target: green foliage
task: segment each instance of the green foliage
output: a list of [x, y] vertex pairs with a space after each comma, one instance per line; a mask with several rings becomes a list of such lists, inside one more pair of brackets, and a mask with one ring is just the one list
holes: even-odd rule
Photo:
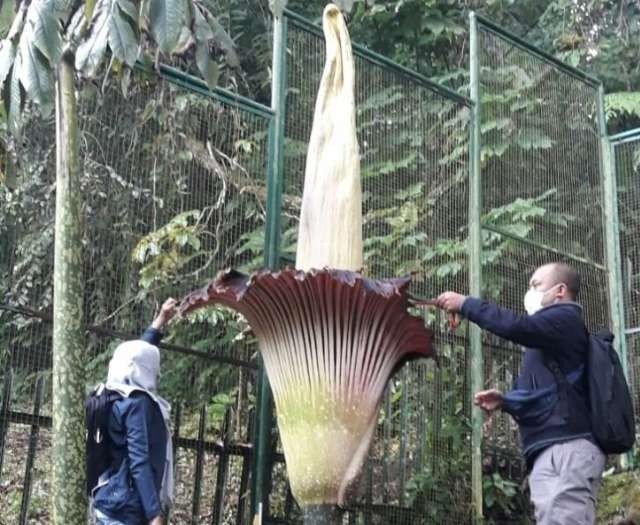
[[204, 230], [199, 222], [201, 218], [201, 213], [195, 209], [181, 213], [173, 218], [164, 226], [142, 238], [134, 249], [132, 255], [133, 260], [141, 265], [139, 285], [143, 289], [148, 289], [157, 284], [170, 282], [176, 278], [178, 274], [182, 273], [192, 260], [202, 255], [200, 235]]
[[620, 116], [626, 114], [640, 118], [640, 94], [639, 90], [634, 92], [626, 92], [610, 93], [605, 96], [605, 104], [608, 118]]
[[174, 51], [177, 46], [182, 32], [182, 28], [187, 25], [188, 19], [189, 8], [186, 0], [150, 0], [149, 5], [149, 14], [150, 30], [161, 51], [168, 54]]
[[230, 65], [235, 68], [239, 63], [231, 39], [203, 0], [152, 0], [138, 4], [128, 0], [98, 0], [94, 3], [75, 3], [52, 0], [25, 0], [19, 3], [18, 11], [8, 35], [0, 44], [0, 89], [7, 111], [10, 129], [16, 133], [20, 127], [20, 116], [27, 100], [34, 100], [44, 117], [52, 110], [54, 95], [54, 73], [64, 50], [67, 61], [73, 61], [80, 75], [95, 76], [108, 54], [111, 62], [132, 68], [138, 58], [142, 43], [140, 37], [144, 29], [164, 54], [183, 53], [192, 47], [196, 48], [196, 63], [203, 78], [212, 86], [217, 80], [217, 66], [210, 52], [210, 44], [223, 50]]
[[[576, 2], [572, 0], [546, 0], [538, 2], [516, 2], [509, 0], [496, 0], [472, 3], [459, 1], [445, 2], [441, 0], [354, 0], [350, 15], [350, 33], [355, 41], [365, 42], [372, 49], [430, 77], [437, 78], [466, 94], [467, 72], [467, 16], [470, 10], [474, 10], [492, 21], [553, 55], [602, 79], [607, 92], [635, 92], [640, 84], [640, 71], [637, 67], [637, 43], [640, 39], [640, 5], [636, 2], [613, 2], [609, 0], [596, 0], [588, 2]], [[324, 3], [290, 0], [289, 8], [317, 19]], [[618, 116], [610, 121], [610, 130], [614, 132], [640, 125], [640, 119]], [[513, 97], [514, 93], [506, 92], [504, 97]]]
[[[422, 441], [419, 448], [423, 451], [424, 463], [411, 478], [406, 488], [409, 505], [425, 518], [426, 523], [436, 522], [445, 515], [455, 521], [464, 522], [470, 511], [470, 501], [461, 501], [455, 507], [451, 507], [451, 493], [464, 494], [470, 491], [469, 467], [471, 458], [470, 433], [471, 426], [461, 394], [467, 386], [467, 374], [459, 368], [465, 349], [459, 346], [444, 344], [439, 347], [441, 363], [437, 370], [429, 371], [422, 388], [433, 389], [426, 398], [428, 418], [425, 423], [426, 432], [421, 436], [416, 436]], [[436, 397], [435, 389], [443, 398]]]
[[90, 27], [87, 35], [78, 47], [76, 54], [76, 68], [89, 76], [95, 76], [103, 60], [108, 46], [112, 56], [120, 62], [130, 67], [134, 65], [138, 55], [139, 48], [138, 11], [134, 2], [127, 0], [98, 0], [93, 10]]
[[568, 213], [556, 213], [550, 212], [542, 205], [546, 202], [551, 203], [557, 196], [557, 188], [551, 188], [540, 195], [529, 198], [517, 198], [512, 202], [491, 210], [483, 217], [483, 223], [492, 226], [498, 226], [502, 230], [525, 239], [533, 229], [534, 225], [544, 221], [550, 224], [557, 225], [564, 228], [571, 222], [577, 219]]
[[485, 508], [485, 519], [487, 523], [493, 523], [498, 524], [507, 522], [512, 523], [518, 523], [522, 525], [528, 525], [532, 523], [527, 516], [527, 501], [521, 496], [519, 484], [502, 477], [499, 472], [493, 472], [492, 474], [488, 474], [483, 477], [483, 500]]
[[618, 523], [622, 521], [627, 522], [637, 522], [640, 518], [640, 471], [614, 472], [613, 468], [609, 471], [605, 472], [598, 497], [597, 516], [596, 523], [609, 524]]
[[3, 37], [7, 34], [14, 18], [14, 6], [16, 5], [11, 2], [2, 1], [4, 2], [0, 2], [0, 36]]
[[18, 45], [18, 53], [12, 69], [12, 89], [14, 84], [13, 77], [17, 78], [23, 89], [30, 94], [39, 105], [44, 116], [48, 115], [53, 107], [53, 80], [52, 69], [59, 60], [62, 52], [62, 42], [57, 26], [59, 17], [64, 16], [57, 6], [61, 3], [52, 0], [33, 2], [26, 12], [25, 23], [21, 33]]
[[15, 70], [14, 65], [20, 40], [20, 36], [24, 27], [27, 10], [26, 5], [22, 4], [18, 12], [15, 17], [7, 38], [0, 43], [0, 88], [2, 92], [4, 105], [9, 129], [14, 130], [18, 128], [18, 123], [20, 116], [21, 104], [19, 74], [19, 70]]

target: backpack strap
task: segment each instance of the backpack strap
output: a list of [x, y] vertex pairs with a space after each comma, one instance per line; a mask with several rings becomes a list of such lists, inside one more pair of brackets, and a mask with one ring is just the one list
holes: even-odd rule
[[556, 382], [558, 386], [558, 394], [560, 400], [566, 400], [568, 391], [570, 385], [565, 375], [560, 368], [557, 360], [543, 352], [543, 360], [545, 365], [553, 374]]
[[555, 380], [559, 387], [560, 392], [566, 392], [572, 385], [576, 383], [578, 379], [585, 372], [585, 365], [582, 365], [575, 370], [565, 375], [562, 371], [557, 361], [552, 357], [543, 354], [543, 361], [545, 365], [553, 374]]
[[568, 385], [568, 382], [557, 361], [553, 357], [549, 356], [545, 353], [543, 353], [543, 360], [545, 365], [553, 374], [556, 381], [559, 385]]

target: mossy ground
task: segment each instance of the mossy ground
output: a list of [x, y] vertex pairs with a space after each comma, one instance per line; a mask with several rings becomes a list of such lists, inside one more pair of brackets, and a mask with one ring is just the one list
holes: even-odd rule
[[640, 525], [640, 470], [630, 471], [605, 476], [598, 496], [597, 523], [600, 525], [613, 525], [621, 523], [629, 524]]

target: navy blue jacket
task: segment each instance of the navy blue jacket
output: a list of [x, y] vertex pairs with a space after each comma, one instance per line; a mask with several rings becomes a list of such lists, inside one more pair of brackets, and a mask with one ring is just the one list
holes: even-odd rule
[[[130, 396], [113, 402], [108, 428], [111, 441], [110, 453], [111, 465], [108, 474], [108, 482], [97, 489], [94, 494], [93, 505], [109, 517], [130, 525], [146, 524], [151, 519], [162, 513], [159, 495], [165, 467], [167, 439], [165, 423], [159, 407], [146, 393], [134, 393]], [[164, 335], [150, 326], [140, 338], [151, 344], [157, 345]]]
[[[575, 303], [560, 303], [548, 306], [531, 316], [522, 316], [489, 302], [474, 298], [466, 298], [460, 311], [464, 316], [484, 329], [525, 348], [520, 374], [514, 385], [514, 389], [535, 390], [556, 384], [555, 376], [544, 361], [553, 358], [565, 376], [586, 365], [589, 340], [588, 332], [583, 319], [581, 306]], [[553, 444], [579, 438], [593, 439], [590, 428], [589, 405], [586, 375], [582, 374], [578, 381], [568, 389], [566, 401], [543, 423], [531, 426], [519, 425], [522, 448], [528, 467], [531, 468], [536, 457], [546, 448]]]
[[159, 345], [161, 341], [165, 334], [156, 329], [151, 326], [149, 326], [143, 333], [140, 339], [147, 342], [152, 345], [157, 346]]

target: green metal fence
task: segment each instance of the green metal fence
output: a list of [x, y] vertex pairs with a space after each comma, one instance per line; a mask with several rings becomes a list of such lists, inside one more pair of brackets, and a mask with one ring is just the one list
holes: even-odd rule
[[[483, 296], [524, 314], [523, 299], [531, 272], [546, 262], [565, 261], [575, 266], [583, 277], [580, 299], [589, 328], [612, 326], [620, 334], [618, 291], [615, 273], [617, 259], [613, 225], [609, 220], [615, 202], [602, 158], [606, 150], [599, 82], [545, 54], [482, 18], [472, 16], [471, 32], [472, 98], [477, 104], [479, 131], [474, 149], [479, 196], [472, 200], [473, 213], [481, 227], [477, 241], [481, 248], [481, 269], [479, 278]], [[525, 472], [514, 472], [511, 459], [518, 456], [515, 424], [505, 415], [499, 415], [488, 424], [483, 449], [483, 468], [518, 480]], [[484, 333], [482, 340], [484, 386], [510, 390], [520, 364], [522, 350]]]
[[[623, 291], [625, 306], [625, 326], [627, 361], [627, 374], [633, 394], [636, 415], [640, 414], [640, 243], [638, 238], [640, 214], [640, 130], [633, 130], [610, 137], [612, 148], [612, 158], [615, 171], [617, 188], [618, 214], [621, 256], [621, 266], [623, 278]], [[640, 434], [640, 418], [638, 418], [638, 431]]]
[[[110, 354], [118, 342], [138, 336], [165, 297], [172, 295], [179, 297], [226, 266], [251, 270], [263, 265], [267, 197], [266, 170], [268, 133], [274, 112], [265, 107], [222, 90], [211, 92], [201, 83], [167, 67], [160, 75], [137, 70], [130, 92], [124, 97], [116, 82], [100, 94], [88, 86], [80, 98], [84, 161], [82, 186], [85, 227], [85, 323], [88, 329], [87, 346], [88, 385], [104, 379]], [[4, 488], [1, 495], [4, 524], [47, 522], [48, 450], [50, 436], [51, 292], [54, 150], [53, 122], [31, 121], [25, 133], [24, 156], [15, 191], [2, 193], [3, 233], [10, 240], [3, 254], [0, 357], [2, 374], [2, 410], [0, 414], [0, 474]], [[247, 497], [252, 464], [253, 414], [255, 405], [257, 364], [253, 342], [243, 332], [245, 325], [236, 317], [217, 309], [172, 327], [171, 336], [162, 346], [162, 390], [171, 394], [175, 447], [177, 500], [172, 519], [173, 523], [246, 523], [249, 514]]]
[[[470, 113], [470, 101], [354, 43], [357, 121], [363, 188], [365, 271], [373, 277], [388, 277], [414, 273], [413, 294], [430, 298], [443, 289], [466, 289], [468, 263], [465, 244], [468, 215], [468, 144]], [[378, 429], [360, 486], [347, 518], [353, 523], [462, 523], [471, 517], [469, 394], [468, 352], [463, 328], [455, 336], [447, 332], [445, 319], [429, 311], [426, 320], [436, 328], [441, 367], [425, 362], [408, 365], [392, 380], [386, 392]], [[320, 28], [288, 11], [284, 19], [287, 40], [283, 214], [283, 255], [291, 261], [294, 255], [307, 145], [310, 134], [316, 95], [324, 63], [324, 39]], [[284, 472], [278, 472], [274, 491], [285, 490]], [[273, 507], [274, 514], [283, 510]], [[452, 500], [460, 502], [452, 508]]]

